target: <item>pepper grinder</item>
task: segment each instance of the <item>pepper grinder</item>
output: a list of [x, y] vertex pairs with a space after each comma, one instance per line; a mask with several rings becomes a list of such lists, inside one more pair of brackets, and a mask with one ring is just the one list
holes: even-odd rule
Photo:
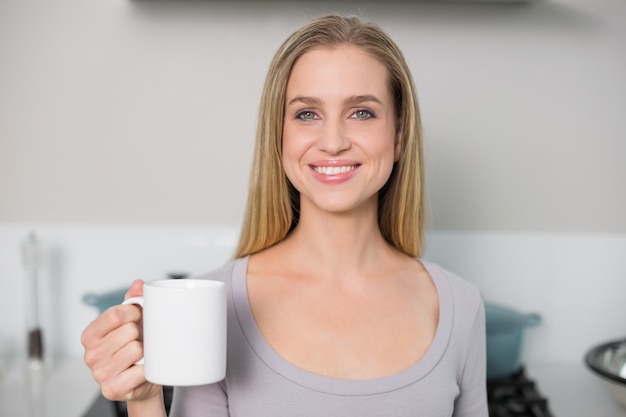
[[27, 331], [28, 367], [30, 370], [37, 371], [43, 369], [44, 361], [44, 347], [42, 330], [40, 325], [39, 298], [39, 289], [38, 274], [41, 260], [39, 242], [34, 232], [31, 232], [22, 245], [22, 255], [25, 271], [26, 278], [27, 296], [26, 304], [27, 312]]

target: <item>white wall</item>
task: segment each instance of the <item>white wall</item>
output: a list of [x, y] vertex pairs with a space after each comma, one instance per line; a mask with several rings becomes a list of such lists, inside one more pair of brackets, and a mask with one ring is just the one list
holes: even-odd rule
[[304, 2], [219, 2], [118, 0], [37, 2], [6, 0], [0, 3], [0, 221], [190, 224], [239, 224], [245, 199], [260, 88], [271, 56], [285, 36], [309, 18], [330, 11], [352, 12], [379, 22], [400, 44], [413, 68], [423, 112], [432, 224], [435, 229], [604, 232], [626, 233], [625, 140], [626, 81], [626, 3], [620, 0], [535, 1], [525, 5], [497, 4], [439, 4], [398, 1]]

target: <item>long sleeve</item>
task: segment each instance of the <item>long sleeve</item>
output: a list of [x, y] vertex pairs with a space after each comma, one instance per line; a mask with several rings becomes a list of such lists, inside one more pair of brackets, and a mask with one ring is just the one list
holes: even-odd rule
[[486, 337], [485, 314], [484, 304], [481, 304], [477, 311], [472, 327], [466, 352], [466, 357], [460, 384], [460, 394], [455, 403], [455, 409], [453, 417], [488, 417], [488, 412], [486, 398]]

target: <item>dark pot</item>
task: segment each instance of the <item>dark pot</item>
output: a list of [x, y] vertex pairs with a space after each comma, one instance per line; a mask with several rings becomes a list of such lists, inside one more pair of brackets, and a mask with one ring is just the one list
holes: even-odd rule
[[512, 375], [520, 368], [520, 356], [523, 338], [523, 332], [525, 328], [538, 325], [541, 321], [541, 317], [538, 313], [523, 314], [511, 309], [491, 303], [485, 303], [487, 344], [487, 379], [490, 380], [504, 378]]

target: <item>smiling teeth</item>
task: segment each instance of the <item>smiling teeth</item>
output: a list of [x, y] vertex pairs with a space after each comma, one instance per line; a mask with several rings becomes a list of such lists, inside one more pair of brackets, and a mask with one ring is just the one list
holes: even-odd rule
[[335, 175], [347, 172], [354, 170], [357, 166], [349, 166], [333, 167], [321, 166], [319, 167], [313, 167], [314, 170], [319, 173], [326, 175]]

